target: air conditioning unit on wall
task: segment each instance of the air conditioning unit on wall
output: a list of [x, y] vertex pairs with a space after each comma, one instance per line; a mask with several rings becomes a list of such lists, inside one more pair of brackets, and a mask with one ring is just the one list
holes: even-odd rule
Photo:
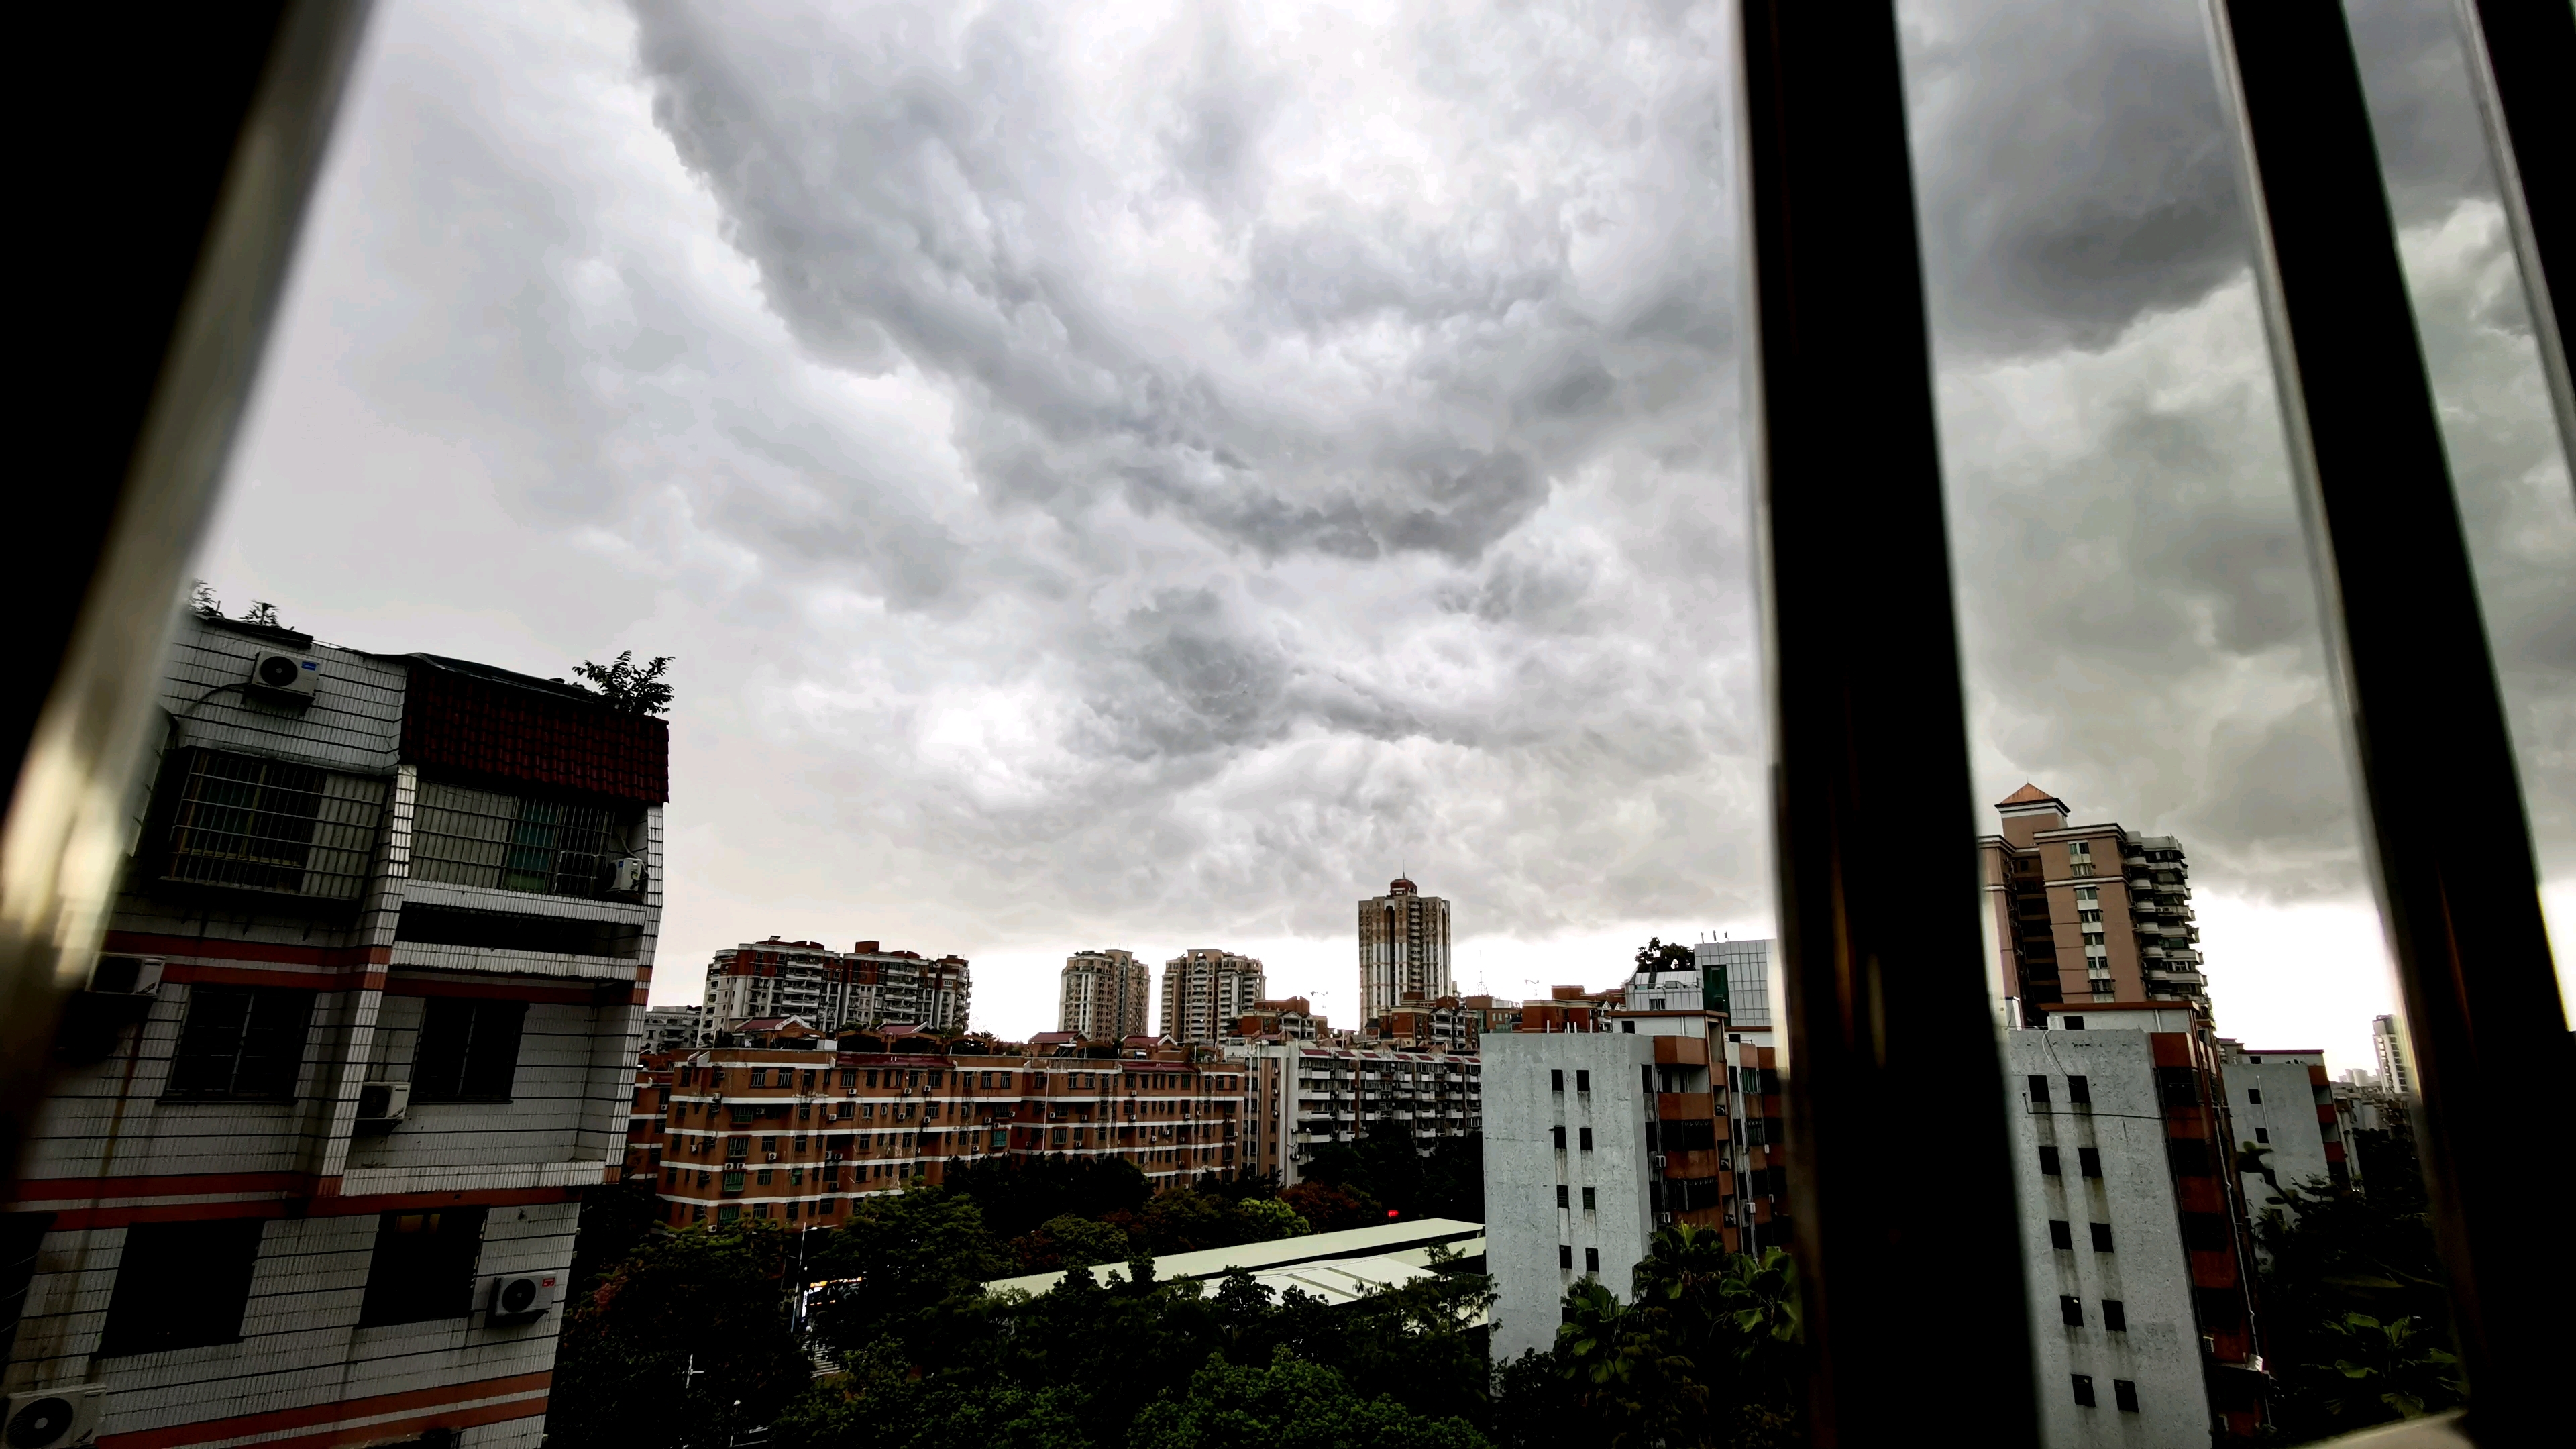
[[74, 1384], [12, 1393], [8, 1396], [4, 1438], [10, 1449], [66, 1449], [94, 1442], [106, 1395], [104, 1384]]
[[532, 1320], [550, 1311], [556, 1298], [558, 1277], [554, 1272], [497, 1275], [489, 1281], [487, 1301], [487, 1323], [514, 1323]]
[[317, 692], [320, 662], [304, 656], [265, 650], [254, 661], [249, 682], [249, 691], [272, 702], [308, 704]]
[[358, 1094], [356, 1114], [356, 1129], [360, 1131], [388, 1131], [406, 1117], [412, 1088], [410, 1083], [377, 1081], [363, 1083]]

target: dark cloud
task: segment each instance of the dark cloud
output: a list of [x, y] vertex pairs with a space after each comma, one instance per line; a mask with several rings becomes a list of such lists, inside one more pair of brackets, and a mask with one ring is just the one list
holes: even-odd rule
[[[465, 654], [547, 674], [616, 646], [681, 656], [669, 972], [743, 934], [820, 931], [972, 951], [1303, 937], [1339, 964], [1352, 900], [1400, 866], [1452, 896], [1471, 936], [1761, 927], [1766, 918], [1761, 707], [1739, 450], [1726, 6], [1434, 7], [1369, 14], [1002, 2], [825, 9], [784, 3], [559, 12], [392, 5], [371, 46], [211, 568], [358, 643]], [[2358, 861], [2205, 46], [2188, 0], [2106, 8], [1997, 2], [1908, 9], [1910, 78], [1981, 789], [2039, 779], [2088, 814], [2184, 835], [2210, 887], [2268, 899], [2357, 900]], [[2564, 870], [2576, 750], [2576, 644], [2563, 582], [2576, 556], [2518, 303], [2434, 0], [2367, 0], [2356, 11], [2533, 794]], [[1043, 1024], [1042, 979], [979, 981], [979, 1008], [1013, 1029]], [[1603, 979], [1617, 963], [1567, 960], [1557, 980]]]

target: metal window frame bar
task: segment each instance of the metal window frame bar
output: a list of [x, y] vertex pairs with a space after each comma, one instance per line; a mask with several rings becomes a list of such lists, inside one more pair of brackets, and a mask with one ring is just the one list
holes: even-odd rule
[[2224, 93], [2234, 109], [2255, 260], [2293, 474], [2368, 855], [2419, 1069], [2419, 1139], [2472, 1405], [2465, 1430], [2479, 1443], [2541, 1442], [2561, 1413], [2553, 1380], [2571, 1352], [2562, 1296], [2570, 1259], [2559, 1206], [2519, 1168], [2526, 1132], [2504, 1104], [2546, 1099], [2569, 1078], [2571, 1058], [2516, 763], [2349, 30], [2337, 0], [2209, 0], [2210, 30]]
[[2566, 345], [2575, 328], [2566, 311], [2576, 300], [2576, 142], [2576, 27], [2576, 8], [2553, 0], [2455, 0], [2470, 83], [2487, 125], [2498, 190], [2513, 234], [2543, 370], [2549, 384], [2563, 451], [2576, 472], [2576, 379], [2572, 379]]

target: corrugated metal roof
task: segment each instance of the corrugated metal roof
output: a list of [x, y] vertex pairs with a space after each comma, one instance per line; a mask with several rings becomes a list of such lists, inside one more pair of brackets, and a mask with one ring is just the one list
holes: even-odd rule
[[[1437, 1243], [1466, 1251], [1482, 1251], [1483, 1225], [1471, 1222], [1434, 1218], [1155, 1257], [1156, 1280], [1218, 1278], [1240, 1267], [1259, 1278], [1329, 1263], [1342, 1268], [1359, 1259], [1382, 1259], [1394, 1265], [1418, 1269], [1428, 1261], [1428, 1249]], [[1038, 1296], [1052, 1290], [1064, 1275], [1062, 1269], [987, 1282], [983, 1285], [989, 1293], [1015, 1288]], [[1093, 1272], [1104, 1277], [1123, 1265], [1096, 1265]]]

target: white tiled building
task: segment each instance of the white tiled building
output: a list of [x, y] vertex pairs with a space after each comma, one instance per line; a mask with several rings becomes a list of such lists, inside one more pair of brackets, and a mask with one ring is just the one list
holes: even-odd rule
[[463, 1444], [536, 1444], [542, 1434], [559, 1315], [512, 1312], [495, 1294], [524, 1274], [534, 1310], [564, 1286], [582, 1189], [614, 1178], [659, 912], [668, 730], [562, 685], [432, 656], [373, 656], [227, 620], [188, 619], [173, 647], [162, 698], [169, 723], [93, 989], [80, 994], [65, 1039], [74, 1060], [58, 1075], [7, 1208], [12, 1249], [34, 1249], [5, 1380], [94, 1400], [106, 1449], [182, 1449], [196, 1443], [371, 1443], [449, 1429]]
[[1409, 1131], [1420, 1151], [1429, 1152], [1440, 1138], [1472, 1135], [1483, 1131], [1481, 1064], [1477, 1055], [1332, 1046], [1294, 1040], [1266, 1039], [1228, 1043], [1222, 1050], [1226, 1058], [1248, 1064], [1242, 1160], [1254, 1171], [1278, 1173], [1282, 1187], [1303, 1181], [1303, 1169], [1317, 1145], [1355, 1143], [1371, 1131]]

